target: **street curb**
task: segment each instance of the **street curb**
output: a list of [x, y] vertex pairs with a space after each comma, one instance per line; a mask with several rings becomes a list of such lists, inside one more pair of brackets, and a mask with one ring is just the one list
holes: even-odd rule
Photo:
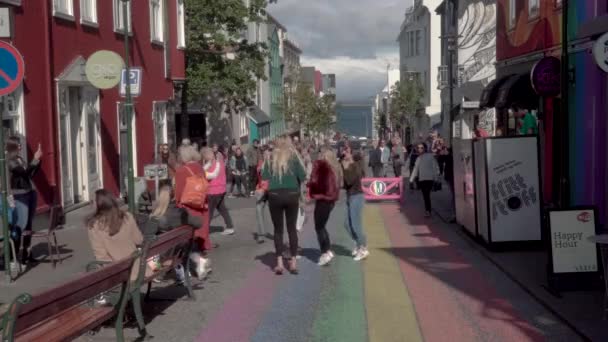
[[451, 223], [438, 212], [437, 210], [433, 209], [433, 212], [445, 223], [451, 226], [458, 227], [457, 234], [460, 236], [472, 247], [480, 254], [497, 268], [506, 276], [525, 292], [529, 295], [544, 308], [551, 313], [560, 321], [570, 328], [573, 332], [586, 341], [591, 341], [593, 340], [589, 337], [565, 317], [556, 310], [546, 301], [541, 297], [537, 295], [525, 284], [516, 277], [499, 263], [495, 261], [486, 249], [472, 240], [470, 236], [463, 231], [464, 227], [456, 223]]

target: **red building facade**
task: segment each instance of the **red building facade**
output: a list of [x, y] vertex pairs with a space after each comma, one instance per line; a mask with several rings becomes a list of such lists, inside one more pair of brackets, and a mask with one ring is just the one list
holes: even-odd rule
[[[20, 136], [27, 147], [24, 157], [30, 158], [40, 142], [44, 151], [42, 169], [34, 180], [39, 193], [39, 210], [44, 210], [52, 204], [63, 204], [68, 210], [91, 200], [96, 189], [105, 188], [118, 194], [124, 187], [126, 172], [126, 123], [122, 117], [124, 99], [120, 97], [118, 87], [107, 90], [97, 90], [86, 78], [84, 66], [88, 58], [97, 50], [111, 50], [124, 57], [124, 36], [122, 0], [0, 0], [0, 8], [8, 7], [12, 23], [11, 35], [0, 39], [11, 42], [23, 55], [26, 67], [24, 83], [16, 92], [2, 100], [3, 125], [8, 134]], [[185, 78], [184, 53], [184, 0], [133, 0], [126, 15], [132, 18], [129, 30], [131, 48], [129, 58], [131, 66], [142, 68], [142, 87], [140, 96], [134, 99], [134, 159], [136, 177], [142, 174], [144, 165], [153, 162], [155, 134], [159, 142], [172, 142], [174, 134], [174, 109], [179, 107], [180, 90]]]

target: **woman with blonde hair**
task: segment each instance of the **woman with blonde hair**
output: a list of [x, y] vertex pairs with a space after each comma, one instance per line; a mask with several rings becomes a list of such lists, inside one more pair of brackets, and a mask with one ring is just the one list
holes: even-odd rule
[[283, 252], [283, 234], [286, 226], [289, 239], [290, 257], [288, 269], [291, 274], [298, 274], [296, 259], [298, 248], [298, 237], [296, 228], [300, 195], [300, 187], [306, 178], [304, 167], [290, 139], [283, 137], [277, 139], [276, 147], [273, 152], [271, 161], [265, 164], [262, 170], [262, 179], [268, 181], [268, 204], [274, 228], [274, 239], [277, 262], [274, 272], [279, 275], [283, 273], [284, 269], [282, 256]]
[[315, 161], [308, 186], [308, 194], [311, 199], [315, 201], [314, 215], [315, 229], [320, 247], [321, 252], [321, 256], [318, 263], [320, 267], [326, 265], [335, 257], [333, 253], [330, 249], [331, 245], [330, 238], [326, 228], [330, 215], [339, 197], [339, 192], [342, 176], [341, 167], [338, 162], [333, 151], [328, 149], [324, 149], [319, 160]]
[[209, 220], [207, 208], [192, 208], [181, 203], [182, 196], [184, 193], [187, 179], [192, 176], [205, 176], [205, 172], [200, 162], [202, 157], [192, 145], [180, 147], [180, 158], [183, 164], [175, 170], [175, 196], [178, 206], [185, 208], [190, 215], [200, 218], [202, 223], [195, 231], [195, 241], [199, 251], [201, 253], [198, 258], [196, 272], [198, 277], [202, 279], [210, 272], [210, 264], [209, 259], [204, 257], [204, 253], [212, 248], [209, 233]]
[[[150, 216], [149, 227], [146, 231], [146, 235], [152, 236], [166, 232], [185, 225], [189, 225], [198, 230], [202, 224], [200, 217], [190, 215], [186, 209], [177, 206], [173, 197], [171, 186], [163, 186], [159, 191], [156, 206]], [[182, 265], [175, 266], [175, 271], [178, 283], [183, 283], [185, 279], [185, 273]], [[203, 277], [209, 273], [210, 268], [206, 268]], [[197, 259], [198, 255], [194, 254], [190, 256], [193, 259]], [[199, 260], [194, 260], [195, 264]]]

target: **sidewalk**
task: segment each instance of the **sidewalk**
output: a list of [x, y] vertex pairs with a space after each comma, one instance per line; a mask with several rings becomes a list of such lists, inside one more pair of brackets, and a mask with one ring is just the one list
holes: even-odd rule
[[[521, 287], [550, 311], [579, 334], [592, 341], [608, 341], [608, 322], [603, 319], [604, 294], [600, 291], [586, 291], [564, 292], [558, 297], [550, 293], [546, 288], [547, 283], [546, 272], [548, 254], [544, 251], [491, 252], [476, 242], [456, 224], [451, 224], [470, 244], [475, 249], [500, 269], [513, 281]], [[449, 190], [433, 193], [434, 212], [446, 223], [455, 217], [451, 208], [451, 200]]]

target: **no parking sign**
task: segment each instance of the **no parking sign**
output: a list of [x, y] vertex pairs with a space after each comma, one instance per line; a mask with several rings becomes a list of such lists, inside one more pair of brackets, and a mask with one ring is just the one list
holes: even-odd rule
[[11, 93], [18, 88], [23, 79], [25, 70], [24, 61], [22, 56], [17, 49], [8, 43], [0, 41], [0, 96], [6, 95]]

